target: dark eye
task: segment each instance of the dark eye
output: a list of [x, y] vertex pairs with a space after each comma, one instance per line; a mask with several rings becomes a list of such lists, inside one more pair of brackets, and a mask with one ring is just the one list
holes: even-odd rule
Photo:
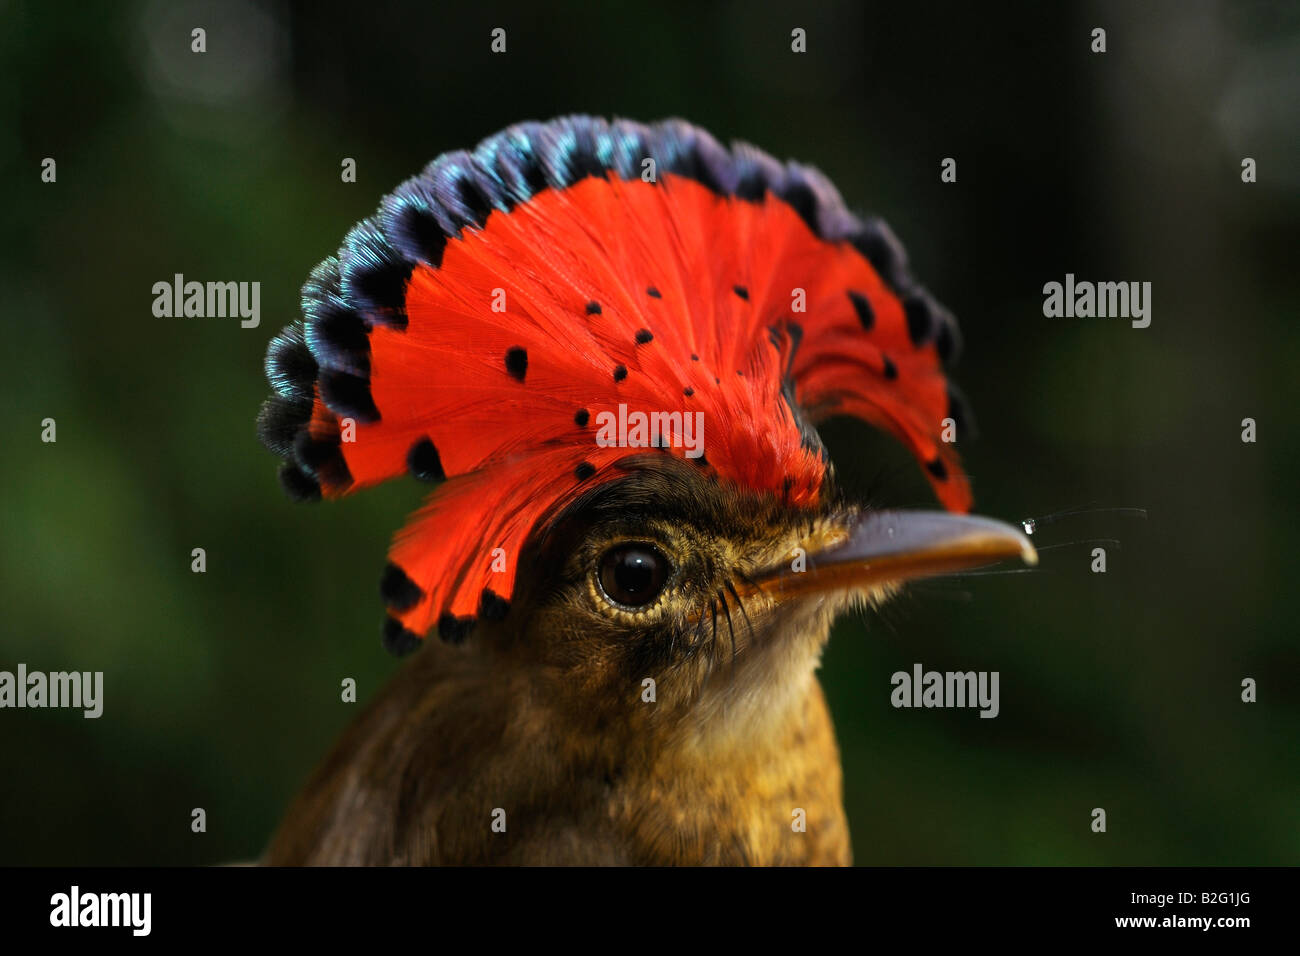
[[615, 603], [629, 607], [642, 607], [652, 602], [662, 591], [670, 570], [670, 565], [666, 557], [652, 545], [641, 543], [629, 543], [616, 546], [601, 556], [599, 567], [599, 582], [606, 596]]

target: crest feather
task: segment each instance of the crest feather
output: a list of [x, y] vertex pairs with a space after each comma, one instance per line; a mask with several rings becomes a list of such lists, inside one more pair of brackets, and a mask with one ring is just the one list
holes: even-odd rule
[[[469, 152], [447, 153], [383, 200], [378, 213], [351, 230], [337, 256], [320, 264], [303, 288], [303, 318], [271, 342], [266, 369], [275, 392], [258, 421], [264, 443], [286, 458], [281, 480], [295, 497], [332, 497], [407, 473], [437, 487], [395, 540], [382, 590], [390, 612], [384, 641], [395, 650], [408, 649], [436, 625], [445, 639], [461, 640], [477, 617], [506, 614], [520, 554], [529, 535], [578, 495], [621, 475], [620, 461], [646, 450], [597, 441], [601, 428], [626, 410], [665, 415], [668, 443], [659, 452], [686, 457], [685, 415], [702, 414], [705, 455], [691, 460], [710, 475], [801, 507], [817, 503], [829, 467], [811, 424], [836, 413], [857, 416], [893, 433], [917, 456], [946, 507], [967, 510], [970, 491], [952, 447], [939, 439], [943, 418], [965, 419], [941, 368], [959, 347], [952, 317], [911, 280], [900, 246], [884, 224], [850, 215], [831, 183], [810, 167], [780, 163], [745, 143], [726, 150], [705, 132], [676, 119], [653, 125], [572, 117], [511, 127]], [[654, 159], [654, 182], [641, 176]]]

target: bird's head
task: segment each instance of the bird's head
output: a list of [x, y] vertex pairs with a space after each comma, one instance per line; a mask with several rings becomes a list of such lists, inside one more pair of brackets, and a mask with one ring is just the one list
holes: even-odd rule
[[[577, 117], [509, 128], [468, 153], [449, 153], [391, 194], [304, 287], [304, 318], [273, 341], [266, 366], [276, 393], [263, 408], [262, 439], [286, 458], [281, 479], [299, 497], [335, 496], [406, 473], [435, 486], [426, 505], [396, 537], [381, 590], [389, 609], [384, 640], [395, 651], [413, 650], [431, 632], [552, 680], [574, 712], [634, 711], [649, 691], [660, 719], [720, 707], [772, 707], [773, 694], [809, 679], [832, 618], [845, 607], [882, 600], [904, 581], [1034, 553], [1025, 537], [1002, 523], [964, 516], [971, 494], [953, 445], [966, 434], [963, 403], [942, 372], [959, 339], [951, 316], [911, 279], [899, 245], [882, 223], [848, 214], [831, 184], [809, 167], [779, 163], [747, 144], [725, 149], [704, 132], [676, 120], [650, 126]], [[814, 425], [832, 415], [853, 416], [892, 433], [917, 456], [947, 512], [885, 512], [844, 502]]]
[[859, 509], [835, 497], [813, 509], [798, 508], [709, 479], [678, 459], [648, 456], [632, 465], [627, 476], [602, 486], [577, 501], [525, 549], [525, 563], [538, 572], [524, 577], [516, 591], [518, 619], [484, 628], [480, 637], [509, 658], [551, 675], [556, 685], [569, 689], [575, 706], [605, 715], [613, 710], [630, 728], [651, 713], [657, 721], [676, 720], [701, 709], [739, 712], [773, 707], [783, 690], [798, 691], [812, 673], [833, 619], [846, 609], [880, 603], [906, 581], [1014, 558], [1035, 562], [1034, 548], [1021, 532], [998, 521], [943, 512]]

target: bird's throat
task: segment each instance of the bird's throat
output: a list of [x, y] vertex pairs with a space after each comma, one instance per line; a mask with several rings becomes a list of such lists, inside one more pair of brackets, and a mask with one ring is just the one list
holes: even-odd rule
[[575, 704], [573, 687], [518, 670], [504, 673], [473, 653], [430, 646], [408, 663], [348, 730], [295, 803], [267, 854], [271, 864], [381, 865], [394, 864], [848, 864], [848, 832], [842, 805], [840, 760], [829, 713], [814, 671], [828, 624], [816, 613], [792, 633], [776, 633], [739, 656], [732, 674], [720, 668], [681, 713], [669, 714], [670, 700], [634, 705], [662, 711], [607, 711], [600, 721], [574, 721], [572, 714], [599, 709]]

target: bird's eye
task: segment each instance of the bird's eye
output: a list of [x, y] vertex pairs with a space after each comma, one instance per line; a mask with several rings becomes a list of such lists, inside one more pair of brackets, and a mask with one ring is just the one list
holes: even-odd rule
[[639, 608], [650, 604], [662, 591], [670, 572], [669, 560], [655, 546], [644, 543], [628, 543], [618, 545], [605, 553], [600, 560], [598, 579], [605, 596], [613, 602], [626, 607]]

